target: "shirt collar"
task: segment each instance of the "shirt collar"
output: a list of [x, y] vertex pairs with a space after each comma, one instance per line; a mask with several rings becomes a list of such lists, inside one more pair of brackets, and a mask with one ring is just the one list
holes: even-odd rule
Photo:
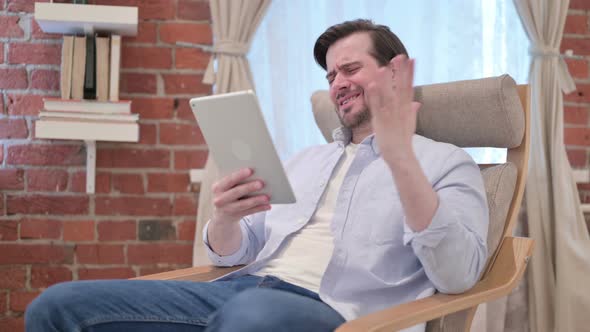
[[[344, 146], [348, 145], [351, 141], [352, 137], [352, 133], [350, 129], [340, 126], [333, 131], [332, 136], [334, 141]], [[375, 134], [371, 134], [364, 139], [359, 145], [366, 145], [370, 146], [372, 150], [375, 155], [380, 156], [380, 152], [375, 138]]]

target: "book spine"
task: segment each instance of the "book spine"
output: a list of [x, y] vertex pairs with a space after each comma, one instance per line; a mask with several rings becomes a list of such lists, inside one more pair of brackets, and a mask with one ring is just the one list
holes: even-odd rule
[[63, 36], [62, 52], [60, 81], [61, 95], [61, 99], [70, 99], [72, 90], [72, 73], [74, 50], [74, 36]]
[[95, 36], [88, 36], [86, 43], [86, 64], [85, 68], [84, 91], [84, 99], [96, 99], [96, 72], [95, 60], [96, 56], [95, 43]]

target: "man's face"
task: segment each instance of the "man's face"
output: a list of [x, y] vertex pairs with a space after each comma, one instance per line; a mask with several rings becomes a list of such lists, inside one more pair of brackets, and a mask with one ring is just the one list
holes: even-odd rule
[[370, 113], [364, 97], [364, 91], [362, 87], [372, 80], [379, 66], [377, 62], [369, 52], [372, 50], [372, 41], [368, 33], [363, 32], [361, 33], [355, 33], [339, 40], [330, 47], [326, 55], [327, 73], [327, 77], [330, 87], [330, 98], [337, 108], [337, 113], [343, 126], [353, 129], [370, 123]]

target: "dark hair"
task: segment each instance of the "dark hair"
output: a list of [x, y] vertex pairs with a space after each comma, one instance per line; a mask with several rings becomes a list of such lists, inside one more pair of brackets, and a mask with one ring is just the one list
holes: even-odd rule
[[374, 24], [371, 20], [363, 19], [356, 19], [358, 20], [348, 21], [329, 27], [317, 40], [314, 47], [314, 56], [317, 63], [325, 70], [327, 70], [326, 59], [326, 55], [329, 47], [337, 41], [352, 34], [360, 32], [368, 32], [372, 40], [373, 48], [370, 53], [376, 60], [380, 66], [387, 64], [391, 59], [400, 54], [408, 55], [406, 49], [401, 41], [387, 26]]

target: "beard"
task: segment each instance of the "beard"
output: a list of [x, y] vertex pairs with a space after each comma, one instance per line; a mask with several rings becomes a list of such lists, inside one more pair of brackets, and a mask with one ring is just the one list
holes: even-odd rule
[[[336, 112], [342, 125], [343, 126], [348, 129], [353, 130], [363, 126], [370, 122], [371, 118], [371, 114], [368, 108], [364, 106], [364, 108], [352, 117], [347, 120], [346, 121], [344, 116], [341, 116], [340, 112]], [[344, 110], [344, 114], [351, 111], [349, 108], [348, 110]]]

